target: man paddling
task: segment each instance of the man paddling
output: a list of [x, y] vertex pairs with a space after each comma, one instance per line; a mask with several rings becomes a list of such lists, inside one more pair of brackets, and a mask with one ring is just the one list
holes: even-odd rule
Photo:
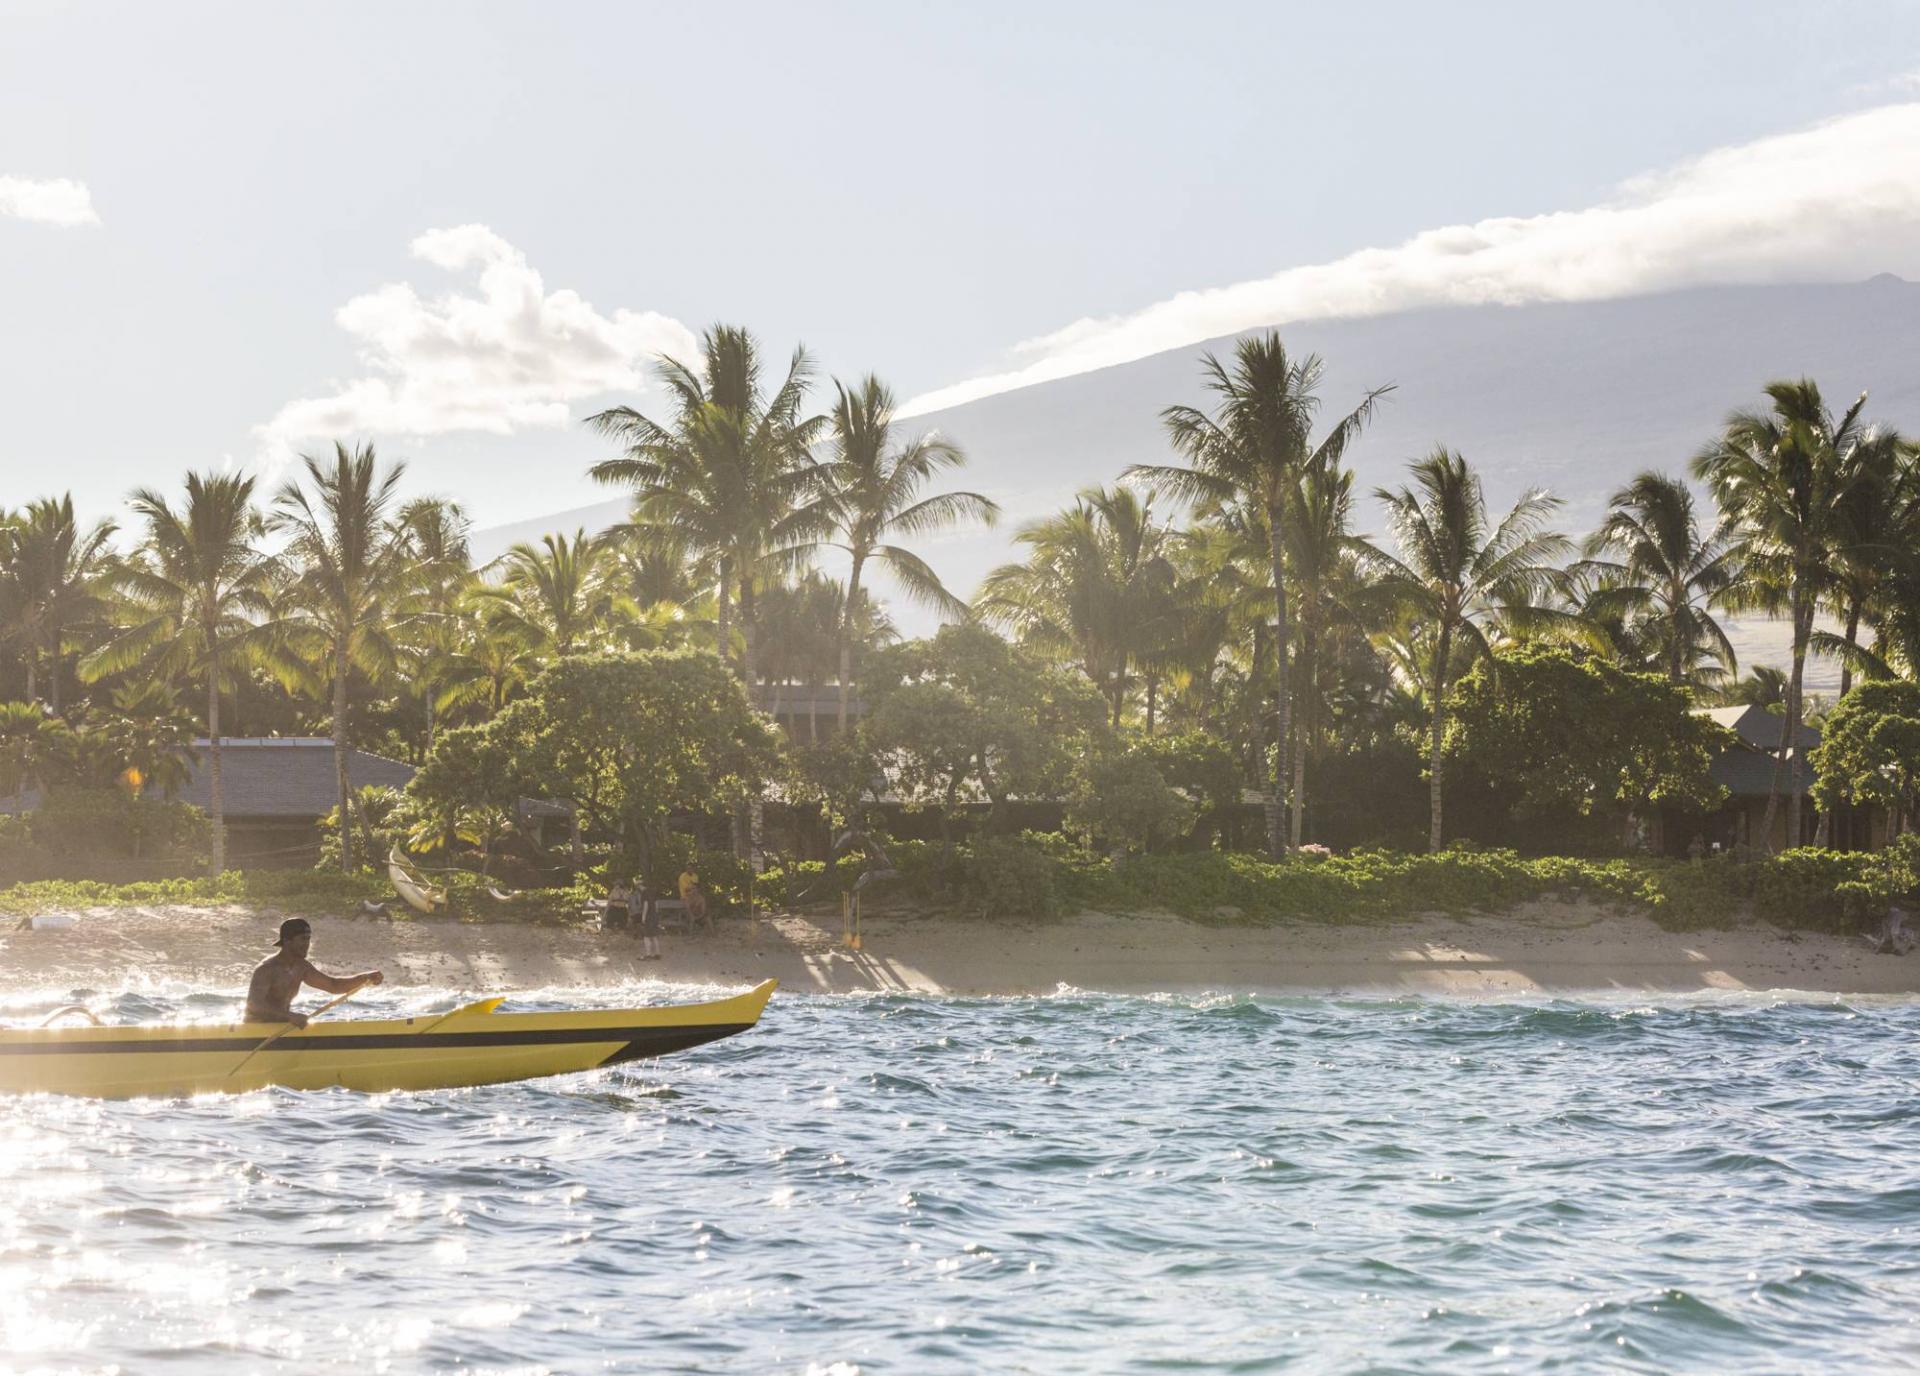
[[365, 986], [382, 984], [384, 975], [377, 970], [344, 977], [326, 974], [306, 960], [312, 937], [311, 925], [303, 918], [289, 918], [281, 924], [275, 945], [281, 949], [258, 966], [251, 977], [244, 1020], [265, 1023], [288, 1022], [299, 1028], [307, 1025], [307, 1016], [292, 1011], [291, 1004], [303, 984], [331, 994], [344, 995]]

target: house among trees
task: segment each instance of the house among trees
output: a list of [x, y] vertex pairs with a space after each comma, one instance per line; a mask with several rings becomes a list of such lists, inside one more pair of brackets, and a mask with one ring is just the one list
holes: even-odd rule
[[[1696, 709], [1733, 733], [1736, 743], [1716, 757], [1711, 766], [1712, 781], [1728, 790], [1728, 799], [1708, 820], [1701, 839], [1710, 848], [1788, 849], [1789, 803], [1796, 789], [1801, 798], [1803, 843], [1811, 843], [1822, 820], [1810, 795], [1816, 772], [1810, 756], [1823, 740], [1819, 727], [1803, 723], [1780, 771], [1779, 801], [1770, 838], [1763, 832], [1782, 736], [1782, 715], [1759, 704]], [[1826, 846], [1841, 850], [1875, 850], [1887, 842], [1887, 817], [1882, 809], [1858, 805], [1838, 808], [1827, 818]], [[1797, 774], [1794, 756], [1799, 755]]]

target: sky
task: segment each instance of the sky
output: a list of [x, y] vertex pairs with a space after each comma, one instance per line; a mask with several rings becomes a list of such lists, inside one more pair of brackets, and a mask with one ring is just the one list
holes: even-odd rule
[[409, 462], [409, 488], [460, 497], [483, 526], [601, 499], [584, 471], [605, 449], [578, 420], [616, 400], [648, 407], [652, 357], [683, 352], [714, 321], [749, 325], [777, 359], [803, 341], [827, 374], [879, 373], [918, 411], [1272, 322], [1475, 300], [1592, 299], [1710, 281], [1844, 280], [1886, 270], [1920, 278], [1920, 6], [1908, 3], [1318, 4], [357, 4], [353, 5], [0, 3], [0, 506], [67, 489], [90, 515], [114, 515], [133, 486], [175, 487], [185, 469], [245, 465], [282, 480], [294, 455], [344, 437]]

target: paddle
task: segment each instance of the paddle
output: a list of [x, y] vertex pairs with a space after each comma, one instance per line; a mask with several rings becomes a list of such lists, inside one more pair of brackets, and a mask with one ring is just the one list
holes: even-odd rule
[[[289, 1023], [286, 1027], [265, 1039], [248, 1053], [225, 1078], [230, 1081], [256, 1056], [300, 1025]], [[359, 984], [315, 1010], [308, 1018], [306, 1025], [311, 1025], [312, 1021], [345, 1001], [367, 985]]]

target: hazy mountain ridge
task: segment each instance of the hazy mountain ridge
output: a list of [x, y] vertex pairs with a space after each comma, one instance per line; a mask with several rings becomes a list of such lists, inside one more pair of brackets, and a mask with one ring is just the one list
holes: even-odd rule
[[[1883, 276], [1859, 283], [1705, 288], [1601, 302], [1439, 308], [1369, 318], [1307, 322], [1280, 327], [1291, 351], [1319, 353], [1325, 362], [1324, 409], [1329, 421], [1346, 412], [1369, 387], [1393, 382], [1397, 389], [1349, 456], [1362, 490], [1399, 483], [1405, 463], [1441, 443], [1464, 453], [1484, 475], [1493, 504], [1506, 504], [1524, 487], [1544, 486], [1566, 500], [1566, 528], [1589, 530], [1615, 487], [1644, 467], [1679, 473], [1731, 409], [1759, 404], [1761, 384], [1778, 377], [1812, 376], [1838, 409], [1867, 389], [1870, 418], [1920, 431], [1920, 285]], [[1231, 337], [988, 398], [901, 423], [908, 432], [937, 428], [963, 445], [972, 460], [963, 482], [998, 499], [1008, 512], [999, 530], [940, 539], [924, 551], [956, 590], [967, 590], [1008, 552], [1008, 537], [1021, 522], [1060, 506], [1081, 486], [1113, 482], [1127, 464], [1168, 459], [1158, 413], [1170, 403], [1207, 401], [1197, 365], [1202, 351], [1230, 352]], [[475, 545], [486, 556], [550, 530], [603, 526], [621, 518], [625, 504], [615, 500], [481, 532]], [[1740, 637], [1742, 652], [1775, 653], [1769, 628], [1753, 627]], [[1364, 530], [1377, 510], [1370, 500], [1361, 507]]]

